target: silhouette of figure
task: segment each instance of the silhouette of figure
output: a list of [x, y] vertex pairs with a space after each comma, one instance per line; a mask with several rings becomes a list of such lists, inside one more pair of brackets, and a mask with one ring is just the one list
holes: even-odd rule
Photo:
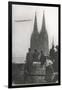
[[38, 61], [38, 56], [39, 54], [37, 50], [35, 48], [33, 55], [33, 61]]
[[46, 57], [44, 55], [42, 50], [41, 53], [40, 58], [41, 64], [42, 67], [46, 61]]
[[54, 48], [54, 44], [50, 50], [50, 56], [52, 61], [54, 61], [55, 52]]
[[53, 69], [53, 65], [52, 67], [53, 63], [52, 61], [49, 56], [48, 58], [47, 56], [46, 63], [46, 74], [45, 79], [47, 82], [51, 82], [52, 81], [53, 71], [54, 73]]
[[56, 46], [56, 49], [54, 58], [55, 60], [53, 64], [54, 70], [56, 72], [58, 72], [58, 46]]
[[25, 68], [29, 74], [31, 72], [32, 64], [32, 55], [30, 47], [29, 50], [26, 56], [26, 61]]
[[31, 74], [32, 68], [32, 59], [33, 61], [32, 52], [30, 48], [29, 49], [29, 50], [26, 56], [26, 61], [24, 69], [24, 83], [32, 83], [33, 81]]

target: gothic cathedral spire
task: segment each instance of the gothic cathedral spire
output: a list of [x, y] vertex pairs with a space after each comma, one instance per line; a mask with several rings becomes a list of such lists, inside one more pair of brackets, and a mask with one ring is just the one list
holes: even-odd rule
[[33, 33], [38, 34], [38, 32], [37, 21], [36, 13], [35, 11], [35, 15], [34, 24]]
[[38, 38], [39, 36], [37, 24], [37, 20], [36, 13], [35, 14], [34, 25], [32, 35], [31, 36], [30, 47], [32, 50], [37, 49], [38, 49]]
[[34, 26], [33, 31], [31, 37], [30, 43], [30, 47], [32, 50], [37, 49], [39, 51], [41, 51], [42, 50], [45, 56], [47, 56], [49, 52], [49, 47], [48, 34], [46, 29], [45, 20], [44, 12], [43, 15], [42, 25], [41, 30], [39, 35], [37, 25], [37, 21], [36, 12], [35, 14]]
[[49, 52], [49, 45], [47, 44], [49, 44], [48, 40], [48, 36], [46, 28], [45, 19], [44, 12], [43, 15], [42, 25], [39, 37], [39, 50], [42, 50], [45, 56], [46, 55], [47, 56]]

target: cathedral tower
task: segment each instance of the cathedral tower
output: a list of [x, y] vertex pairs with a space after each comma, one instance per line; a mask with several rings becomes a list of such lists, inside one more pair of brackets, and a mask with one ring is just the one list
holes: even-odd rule
[[32, 35], [31, 36], [30, 47], [32, 50], [37, 49], [38, 50], [39, 41], [38, 40], [39, 36], [37, 24], [37, 20], [36, 13], [35, 14], [34, 25]]
[[37, 49], [39, 51], [41, 51], [41, 49], [46, 57], [49, 53], [49, 45], [48, 36], [45, 23], [45, 17], [43, 12], [43, 16], [42, 25], [40, 33], [38, 33], [37, 22], [36, 13], [35, 15], [34, 26], [33, 31], [31, 37], [30, 43], [30, 47], [32, 50]]
[[49, 52], [49, 45], [47, 44], [49, 44], [48, 40], [48, 36], [45, 23], [45, 17], [43, 12], [43, 17], [41, 30], [39, 36], [39, 50], [42, 50], [45, 56], [47, 56]]

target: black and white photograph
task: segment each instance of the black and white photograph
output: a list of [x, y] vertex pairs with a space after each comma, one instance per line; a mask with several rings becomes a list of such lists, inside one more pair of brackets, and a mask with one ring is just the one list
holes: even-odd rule
[[11, 77], [11, 86], [13, 87], [18, 86], [22, 87], [20, 86], [39, 85], [45, 85], [60, 84], [60, 51], [60, 39], [59, 35], [60, 29], [59, 21], [60, 21], [59, 15], [60, 5], [54, 5], [54, 4], [50, 6], [49, 4], [49, 6], [46, 4], [43, 5], [43, 4], [38, 5], [34, 4], [24, 4], [20, 3], [20, 4], [11, 3], [11, 11], [8, 12], [12, 14], [9, 14], [9, 23], [10, 21], [9, 28], [10, 28], [9, 35], [11, 31], [11, 44], [8, 45], [11, 45], [11, 49], [10, 47], [12, 53], [11, 54], [11, 58], [9, 57], [11, 60], [9, 62], [9, 75], [11, 71], [11, 75], [10, 74], [9, 78]]

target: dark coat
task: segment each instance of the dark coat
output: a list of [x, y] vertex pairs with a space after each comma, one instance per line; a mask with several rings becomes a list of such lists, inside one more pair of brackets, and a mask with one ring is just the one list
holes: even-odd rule
[[32, 53], [30, 51], [28, 54], [27, 52], [26, 58], [25, 69], [27, 71], [30, 73], [31, 72], [32, 64]]
[[40, 58], [41, 64], [42, 66], [46, 61], [46, 57], [43, 55], [42, 54]]
[[58, 72], [58, 64], [59, 66], [58, 61], [58, 51], [56, 51], [55, 54], [54, 60], [55, 60], [53, 64], [54, 71], [57, 72]]
[[33, 61], [38, 61], [38, 57], [39, 53], [38, 52], [34, 52], [33, 55]]

